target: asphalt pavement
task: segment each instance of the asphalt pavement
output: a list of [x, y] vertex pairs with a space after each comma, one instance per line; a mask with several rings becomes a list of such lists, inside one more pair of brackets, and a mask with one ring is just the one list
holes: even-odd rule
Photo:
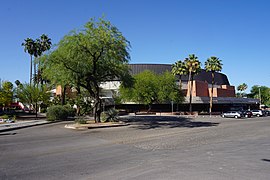
[[270, 117], [243, 119], [225, 119], [218, 117], [199, 117], [195, 118], [187, 117], [176, 117], [138, 116], [136, 117], [127, 117], [123, 120], [129, 123], [129, 126], [100, 129], [73, 130], [64, 128], [66, 122], [61, 122], [9, 131], [0, 133], [0, 179], [18, 179], [22, 180], [43, 179], [95, 179], [99, 180], [108, 179], [148, 179], [222, 179], [269, 179], [270, 175]]

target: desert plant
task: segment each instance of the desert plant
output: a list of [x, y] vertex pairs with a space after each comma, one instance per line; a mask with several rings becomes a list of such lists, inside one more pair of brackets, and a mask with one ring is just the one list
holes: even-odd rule
[[102, 122], [113, 122], [118, 121], [118, 111], [116, 109], [112, 108], [107, 111], [103, 112], [102, 111], [101, 118]]

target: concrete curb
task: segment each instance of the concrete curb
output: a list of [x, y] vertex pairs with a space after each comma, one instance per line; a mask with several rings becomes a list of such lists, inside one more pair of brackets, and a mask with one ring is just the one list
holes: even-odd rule
[[[11, 124], [7, 124], [4, 129], [3, 127], [2, 130], [0, 127], [0, 132], [4, 132], [8, 131], [17, 130], [19, 129], [31, 127], [43, 125], [55, 123], [55, 122], [46, 121], [46, 122], [37, 123], [31, 122], [33, 123], [29, 122], [29, 124], [27, 124], [19, 125], [15, 123]], [[19, 126], [16, 126], [17, 125]]]
[[65, 128], [77, 130], [95, 129], [104, 128], [119, 127], [127, 126], [130, 124], [124, 123], [122, 124], [108, 124], [110, 125], [102, 124], [92, 124], [88, 126], [83, 126], [77, 125], [76, 127], [76, 124], [67, 124], [66, 123]]

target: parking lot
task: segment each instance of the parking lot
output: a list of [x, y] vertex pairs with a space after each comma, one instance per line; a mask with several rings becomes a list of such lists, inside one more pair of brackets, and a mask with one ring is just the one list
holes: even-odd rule
[[241, 119], [201, 116], [195, 118], [189, 117], [165, 116], [138, 116], [134, 117], [125, 117], [124, 120], [129, 126], [100, 129], [90, 129], [77, 131], [64, 128], [65, 122], [40, 126], [0, 133], [0, 179], [268, 179], [270, 170], [270, 117], [241, 118]]

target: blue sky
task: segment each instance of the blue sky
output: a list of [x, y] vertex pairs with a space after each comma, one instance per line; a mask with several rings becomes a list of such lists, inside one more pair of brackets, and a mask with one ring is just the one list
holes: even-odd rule
[[72, 30], [81, 28], [92, 17], [98, 18], [104, 15], [106, 19], [116, 26], [131, 43], [131, 63], [154, 63], [171, 64], [178, 60], [182, 60], [190, 54], [196, 54], [203, 65], [207, 58], [211, 56], [218, 56], [224, 64], [222, 72], [227, 75], [231, 84], [237, 86], [242, 83], [247, 83], [249, 88], [254, 85], [264, 85], [270, 87], [269, 75], [270, 54], [270, 1], [266, 0], [172, 0], [138, 0], [134, 1], [120, 0], [48, 0], [44, 1], [30, 0], [7, 0], [1, 1], [0, 12], [0, 40], [0, 79], [13, 82], [18, 79], [22, 82], [29, 82], [29, 55], [25, 53], [21, 44], [25, 38], [29, 37], [35, 39], [44, 33], [49, 36], [54, 44], [58, 43], [61, 38]]

